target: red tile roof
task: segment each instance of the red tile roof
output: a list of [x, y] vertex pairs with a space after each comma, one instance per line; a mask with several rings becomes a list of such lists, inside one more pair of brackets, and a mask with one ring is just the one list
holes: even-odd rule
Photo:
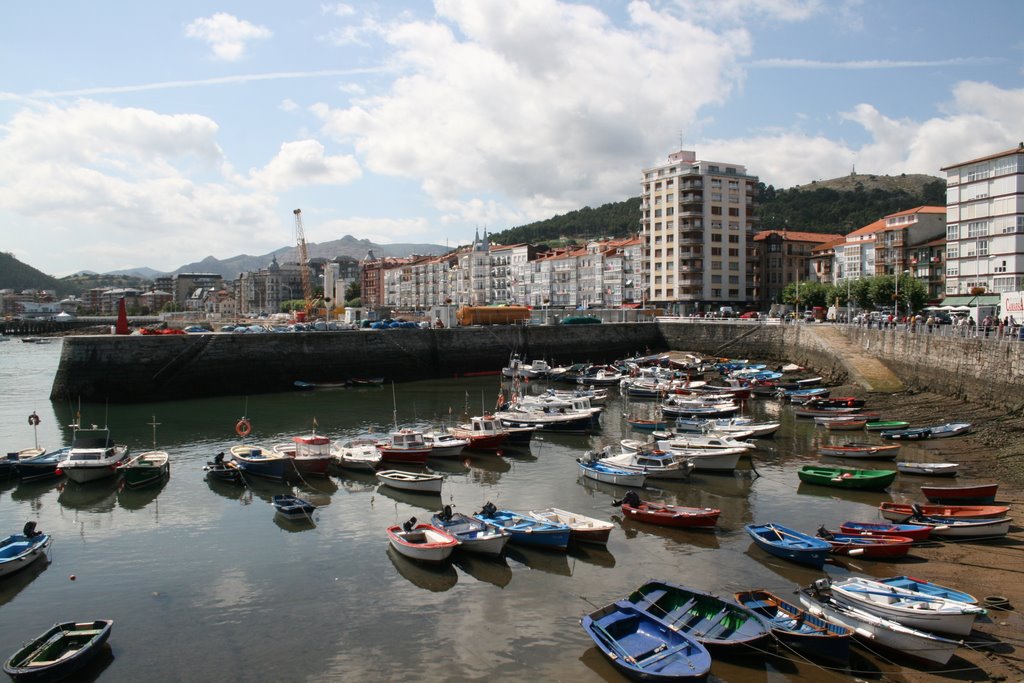
[[834, 239], [838, 236], [831, 233], [817, 233], [788, 230], [766, 230], [756, 233], [753, 239], [757, 241], [763, 240], [772, 234], [776, 234], [788, 241], [803, 242], [824, 243]]
[[1017, 148], [1013, 148], [1005, 151], [982, 157], [954, 164], [939, 169], [944, 171], [972, 164], [977, 163], [1015, 154], [1024, 154], [1024, 142], [1021, 142]]

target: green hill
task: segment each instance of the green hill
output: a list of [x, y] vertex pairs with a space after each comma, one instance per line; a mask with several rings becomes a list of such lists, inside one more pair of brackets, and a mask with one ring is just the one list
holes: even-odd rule
[[[763, 229], [786, 228], [799, 231], [831, 233], [848, 232], [869, 224], [889, 214], [923, 205], [945, 206], [945, 181], [940, 178], [920, 174], [893, 176], [853, 174], [839, 178], [778, 190], [770, 185], [758, 184], [757, 213], [761, 218]], [[491, 234], [492, 242], [502, 244], [583, 241], [604, 237], [623, 237], [635, 234], [640, 230], [640, 197], [634, 197], [624, 201], [605, 204], [595, 209], [589, 207], [533, 223]]]
[[10, 253], [0, 252], [0, 289], [11, 289], [18, 291], [29, 289], [56, 290], [59, 295], [64, 295], [72, 291], [66, 288], [61, 281], [19, 261]]

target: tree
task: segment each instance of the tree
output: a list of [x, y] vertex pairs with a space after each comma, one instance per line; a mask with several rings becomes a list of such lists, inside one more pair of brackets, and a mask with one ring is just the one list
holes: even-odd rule
[[361, 297], [361, 283], [357, 281], [351, 281], [345, 289], [344, 298], [347, 303], [348, 302]]

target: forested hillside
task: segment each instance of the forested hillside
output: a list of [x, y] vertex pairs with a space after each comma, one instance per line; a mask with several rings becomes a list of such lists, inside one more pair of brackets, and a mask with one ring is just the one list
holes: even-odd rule
[[[808, 232], [850, 232], [892, 213], [924, 205], [945, 206], [945, 180], [925, 175], [884, 176], [852, 174], [844, 177], [786, 189], [778, 189], [762, 184], [758, 186], [757, 209], [763, 229], [785, 228]], [[622, 237], [636, 234], [640, 228], [640, 197], [634, 197], [621, 202], [609, 203], [595, 209], [589, 207], [541, 221], [491, 234], [492, 243], [511, 244], [524, 242], [538, 244], [572, 241], [582, 242], [602, 237]]]

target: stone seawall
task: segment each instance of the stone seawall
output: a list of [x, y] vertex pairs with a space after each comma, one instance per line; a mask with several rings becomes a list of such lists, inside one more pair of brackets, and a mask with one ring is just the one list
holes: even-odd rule
[[213, 334], [149, 336], [88, 336], [66, 337], [50, 397], [54, 400], [110, 401], [119, 402], [186, 399], [204, 396], [250, 394], [290, 390], [295, 381], [336, 383], [353, 378], [380, 377], [397, 382], [499, 371], [515, 352], [526, 361], [544, 359], [553, 364], [608, 361], [635, 354], [667, 348], [657, 323], [648, 323], [563, 326], [502, 326], [441, 329], [407, 329], [275, 334]]
[[[417, 330], [373, 330], [251, 335], [229, 334], [151, 336], [86, 336], [65, 338], [60, 363], [51, 392], [51, 399], [118, 402], [184, 399], [202, 396], [247, 394], [290, 390], [295, 381], [338, 382], [352, 378], [379, 377], [396, 382], [494, 372], [505, 366], [514, 352], [526, 362], [542, 358], [553, 364], [607, 361], [649, 351], [690, 351], [707, 355], [752, 358], [771, 363], [792, 362], [811, 368], [834, 384], [858, 376], [858, 364], [869, 358], [882, 362], [908, 388], [996, 406], [1011, 411], [1024, 411], [1024, 342], [964, 339], [902, 331], [811, 325], [772, 325], [693, 321], [565, 326], [504, 326]], [[830, 334], [842, 334], [851, 352], [837, 349], [822, 332], [827, 328]]]

